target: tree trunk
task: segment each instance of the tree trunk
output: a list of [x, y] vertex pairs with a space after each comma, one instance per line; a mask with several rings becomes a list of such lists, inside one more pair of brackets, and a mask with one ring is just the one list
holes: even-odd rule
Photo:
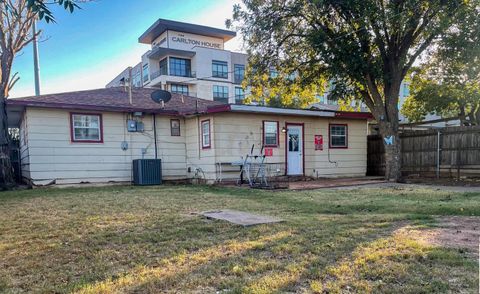
[[6, 189], [10, 189], [15, 186], [14, 173], [10, 157], [10, 148], [9, 143], [10, 143], [8, 131], [8, 121], [6, 109], [6, 98], [2, 95], [0, 95], [0, 158], [0, 188], [4, 190]]
[[385, 179], [389, 181], [399, 181], [401, 178], [401, 148], [400, 139], [398, 131], [393, 129], [386, 124], [382, 127], [380, 122], [380, 132], [382, 136], [385, 149]]
[[403, 77], [397, 73], [392, 75], [394, 78], [385, 81], [385, 87], [384, 91], [385, 97], [385, 105], [384, 109], [385, 113], [384, 120], [379, 121], [379, 126], [380, 132], [384, 140], [385, 152], [385, 180], [398, 182], [401, 178], [401, 148], [399, 132], [399, 125], [398, 104], [400, 87]]
[[10, 189], [15, 186], [14, 173], [10, 158], [10, 149], [8, 145], [1, 145], [0, 148], [0, 183], [0, 188], [4, 190], [6, 190]]

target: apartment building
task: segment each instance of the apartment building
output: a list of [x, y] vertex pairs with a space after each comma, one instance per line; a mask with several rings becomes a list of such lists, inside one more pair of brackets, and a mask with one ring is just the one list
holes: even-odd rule
[[[138, 38], [140, 43], [150, 45], [151, 49], [141, 56], [141, 62], [132, 68], [132, 80], [134, 86], [164, 89], [176, 93], [227, 103], [240, 103], [246, 97], [241, 84], [244, 76], [247, 59], [246, 54], [229, 51], [224, 49], [224, 44], [236, 36], [235, 32], [221, 29], [163, 19], [159, 19]], [[121, 86], [127, 80], [130, 73], [128, 67], [107, 85], [107, 87]]]

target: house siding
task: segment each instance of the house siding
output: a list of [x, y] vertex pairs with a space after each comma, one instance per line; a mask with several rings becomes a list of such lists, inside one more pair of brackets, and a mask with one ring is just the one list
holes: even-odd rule
[[[259, 114], [240, 113], [228, 112], [182, 118], [160, 115], [156, 115], [157, 139], [157, 157], [162, 160], [162, 171], [164, 180], [203, 179], [210, 183], [219, 178], [218, 164], [222, 162], [222, 179], [239, 179], [239, 166], [231, 166], [231, 162], [237, 162], [250, 152], [252, 145], [255, 145], [254, 153], [259, 154], [263, 136], [263, 121], [279, 121], [279, 147], [272, 147], [273, 156], [265, 158], [269, 176], [284, 175], [286, 166], [285, 145], [285, 134], [280, 131], [288, 123], [304, 123], [305, 167], [305, 176], [320, 177], [364, 176], [366, 172], [367, 150], [367, 121], [363, 120]], [[54, 180], [58, 184], [89, 182], [130, 182], [132, 178], [132, 159], [155, 158], [153, 123], [153, 115], [146, 115], [141, 118], [145, 131], [141, 133], [128, 133], [126, 123], [128, 113], [102, 112], [103, 126], [103, 143], [85, 143], [71, 142], [70, 133], [70, 111], [66, 110], [27, 107], [22, 121], [21, 134], [22, 175], [33, 182], [48, 181]], [[348, 124], [348, 149], [328, 149], [329, 123]], [[200, 121], [210, 120], [211, 147], [206, 150], [201, 147]], [[171, 136], [170, 123], [171, 118], [180, 119], [180, 136]], [[314, 150], [314, 135], [323, 135], [324, 141], [323, 150]], [[124, 140], [128, 143], [128, 150], [122, 150], [120, 146]], [[142, 150], [147, 151], [142, 156]]]
[[[286, 123], [304, 123], [305, 165], [305, 175], [315, 177], [362, 176], [366, 175], [367, 147], [367, 120], [332, 119], [308, 117], [252, 114], [230, 113], [224, 113], [215, 115], [215, 139], [214, 143], [215, 157], [215, 162], [227, 162], [237, 161], [243, 156], [250, 153], [251, 146], [255, 144], [254, 154], [259, 154], [262, 143], [262, 129], [264, 120], [279, 122], [279, 147], [272, 147], [274, 156], [266, 157], [265, 161], [269, 167], [269, 175], [285, 175], [285, 134], [280, 131]], [[328, 145], [329, 127], [330, 123], [348, 124], [348, 148], [342, 149], [329, 149]], [[314, 150], [314, 135], [323, 135], [324, 141], [323, 150]], [[238, 171], [223, 174], [224, 178], [238, 177]]]
[[[189, 178], [195, 178], [211, 180], [215, 180], [216, 176], [215, 167], [215, 128], [214, 124], [215, 120], [213, 116], [203, 116], [186, 119], [186, 148], [187, 166], [191, 171], [188, 175]], [[204, 120], [210, 120], [210, 148], [204, 150], [201, 145], [201, 133], [200, 122]]]
[[28, 135], [28, 122], [26, 112], [24, 112], [22, 116], [20, 127], [20, 141], [19, 146], [20, 154], [21, 172], [21, 178], [28, 181], [30, 178], [30, 158], [29, 154]]
[[[55, 179], [58, 184], [66, 183], [132, 181], [132, 159], [154, 158], [153, 116], [149, 115], [141, 117], [146, 129], [143, 133], [127, 133], [126, 124], [127, 114], [102, 112], [103, 124], [103, 143], [71, 143], [70, 138], [70, 112], [65, 110], [56, 110], [36, 108], [27, 108], [28, 126], [28, 145], [30, 178], [34, 181], [49, 180]], [[163, 179], [184, 179], [186, 175], [185, 138], [185, 124], [181, 118], [181, 136], [170, 136], [170, 119], [174, 117], [157, 116], [157, 134], [158, 158], [162, 160]], [[124, 151], [120, 148], [123, 141], [128, 142], [128, 149]], [[142, 155], [142, 149], [146, 149], [146, 153]]]

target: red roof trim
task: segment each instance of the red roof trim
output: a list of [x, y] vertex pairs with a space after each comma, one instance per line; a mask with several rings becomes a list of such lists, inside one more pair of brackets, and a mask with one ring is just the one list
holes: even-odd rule
[[373, 115], [371, 113], [359, 112], [345, 112], [341, 111], [343, 112], [335, 112], [335, 117], [338, 118], [345, 118], [362, 119], [373, 119]]
[[226, 112], [230, 111], [231, 109], [230, 105], [226, 104], [224, 105], [213, 106], [207, 107], [207, 113], [211, 113]]

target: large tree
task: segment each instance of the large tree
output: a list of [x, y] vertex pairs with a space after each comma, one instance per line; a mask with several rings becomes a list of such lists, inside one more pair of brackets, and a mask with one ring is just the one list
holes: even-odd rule
[[[360, 97], [369, 108], [377, 121], [381, 135], [386, 139], [386, 179], [398, 180], [400, 176], [400, 155], [398, 103], [401, 82], [417, 59], [428, 49], [433, 49], [432, 45], [439, 35], [463, 20], [462, 13], [475, 13], [479, 0], [431, 0], [427, 1], [401, 0], [244, 0], [244, 6], [234, 6], [234, 23], [242, 33], [250, 57], [246, 83], [251, 86], [253, 95], [261, 96], [266, 91], [280, 89], [282, 84], [290, 91], [308, 89], [315, 91], [322, 90], [328, 82], [333, 83], [332, 95], [343, 97]], [[306, 99], [304, 95], [296, 95], [289, 93], [287, 98]], [[273, 67], [278, 73], [273, 78], [269, 73]]]
[[47, 22], [53, 22], [55, 21], [51, 11], [48, 5], [60, 5], [71, 12], [78, 6], [74, 0], [54, 0], [50, 1], [38, 0], [0, 0], [0, 187], [4, 189], [11, 187], [15, 185], [13, 174], [13, 169], [10, 160], [10, 153], [7, 110], [6, 103], [10, 91], [18, 79], [17, 73], [11, 74], [12, 65], [16, 55], [36, 37], [42, 32], [38, 31], [34, 36], [31, 29], [36, 20], [43, 19]]
[[462, 125], [468, 126], [475, 125], [480, 125], [480, 18], [476, 15], [465, 15], [464, 21], [457, 26], [441, 35], [436, 45], [436, 49], [429, 60], [413, 71], [411, 87], [411, 94], [407, 99], [401, 111], [409, 120], [415, 122], [423, 120], [427, 114], [435, 114], [447, 118], [458, 118]]

